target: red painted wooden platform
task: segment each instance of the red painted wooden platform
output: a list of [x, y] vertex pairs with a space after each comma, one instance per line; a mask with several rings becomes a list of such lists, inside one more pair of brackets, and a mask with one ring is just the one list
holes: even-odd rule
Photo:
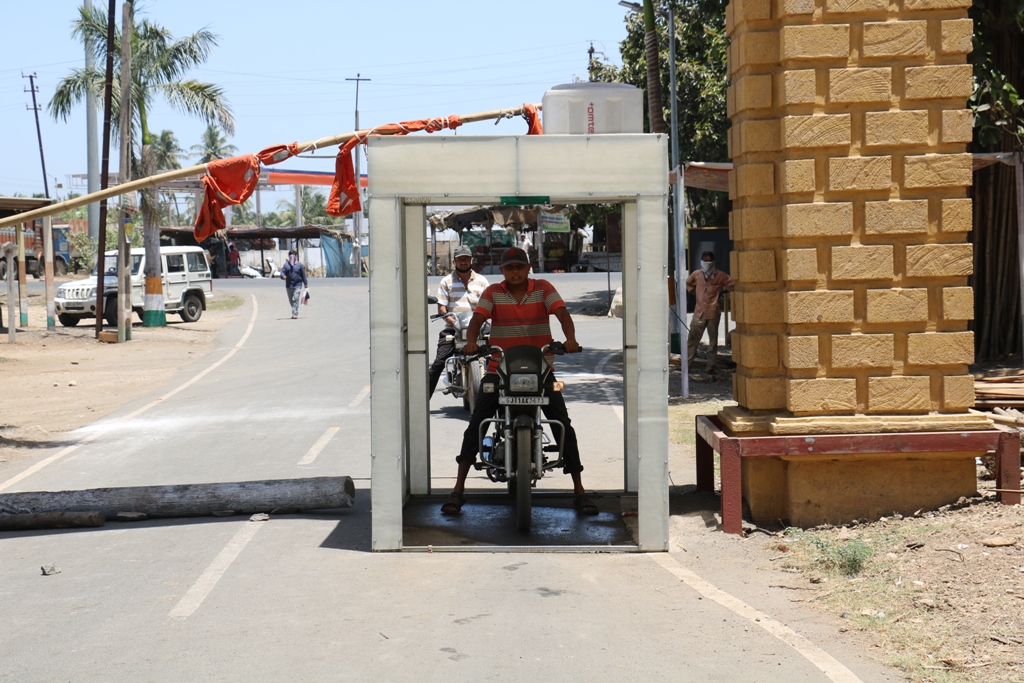
[[721, 455], [721, 508], [723, 531], [742, 535], [742, 458], [811, 455], [837, 455], [973, 451], [994, 451], [996, 455], [996, 488], [1012, 491], [998, 494], [999, 500], [1008, 505], [1019, 504], [1021, 500], [1020, 453], [1020, 431], [997, 425], [995, 430], [958, 432], [920, 432], [784, 436], [736, 436], [726, 432], [717, 416], [696, 416], [696, 468], [697, 490], [714, 492], [714, 452]]

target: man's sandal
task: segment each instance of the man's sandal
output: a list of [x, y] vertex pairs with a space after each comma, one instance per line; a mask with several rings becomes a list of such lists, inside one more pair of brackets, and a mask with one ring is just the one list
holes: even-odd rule
[[586, 494], [581, 494], [574, 497], [573, 504], [576, 510], [582, 514], [587, 515], [595, 515], [599, 513], [598, 507], [596, 505]]
[[459, 514], [465, 502], [465, 497], [462, 493], [452, 492], [446, 501], [441, 505], [441, 513], [447, 515], [452, 515]]

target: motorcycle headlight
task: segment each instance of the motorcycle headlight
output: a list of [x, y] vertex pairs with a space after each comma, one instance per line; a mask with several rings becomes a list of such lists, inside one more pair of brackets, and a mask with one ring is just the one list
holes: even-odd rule
[[536, 393], [539, 388], [539, 383], [538, 376], [534, 374], [511, 374], [509, 378], [509, 391], [519, 393]]

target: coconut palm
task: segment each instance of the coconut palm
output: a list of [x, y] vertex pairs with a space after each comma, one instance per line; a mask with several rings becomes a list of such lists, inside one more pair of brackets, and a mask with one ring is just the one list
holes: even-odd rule
[[[220, 86], [183, 77], [188, 71], [204, 63], [217, 41], [215, 34], [203, 29], [178, 40], [166, 29], [146, 19], [135, 20], [132, 41], [132, 85], [133, 125], [143, 145], [152, 143], [148, 122], [148, 113], [155, 98], [160, 97], [174, 108], [184, 113], [218, 123], [224, 131], [230, 134], [234, 133], [234, 122], [229, 105]], [[104, 72], [96, 67], [75, 69], [59, 83], [49, 105], [49, 111], [54, 118], [67, 119], [75, 105], [83, 101], [89, 90], [102, 102], [103, 97]], [[72, 35], [84, 41], [94, 51], [96, 64], [105, 64], [107, 19], [105, 12], [97, 6], [88, 11], [83, 7], [73, 25]], [[119, 122], [120, 96], [119, 80], [114, 78], [112, 95], [112, 125], [116, 131]], [[120, 31], [115, 29], [114, 61], [115, 73], [120, 71]]]
[[155, 162], [158, 169], [162, 171], [177, 169], [181, 168], [181, 160], [185, 155], [185, 150], [181, 148], [176, 137], [172, 131], [168, 130], [162, 130], [159, 135], [153, 136], [151, 142]]
[[[133, 20], [131, 40], [131, 88], [132, 130], [125, 137], [142, 145], [132, 144], [130, 148], [141, 150], [140, 160], [132, 163], [141, 166], [143, 174], [148, 175], [156, 170], [147, 117], [155, 98], [160, 97], [180, 112], [218, 123], [226, 133], [234, 133], [234, 123], [230, 108], [221, 88], [212, 84], [185, 78], [188, 71], [202, 64], [217, 44], [216, 35], [204, 29], [178, 40], [166, 29], [146, 19]], [[100, 69], [87, 67], [74, 70], [60, 82], [49, 104], [49, 111], [54, 118], [66, 120], [73, 108], [91, 92], [102, 102], [105, 74]], [[82, 40], [95, 56], [95, 64], [105, 64], [107, 55], [107, 16], [103, 9], [82, 7], [73, 25], [72, 36]], [[143, 191], [142, 196], [142, 211], [146, 248], [146, 278], [160, 278], [159, 242], [155, 191]], [[164, 325], [162, 296], [147, 297], [144, 325]], [[114, 79], [111, 97], [112, 126], [118, 133], [122, 95], [118, 79]], [[112, 56], [116, 72], [120, 72], [121, 32], [116, 30]]]
[[197, 161], [203, 165], [215, 160], [231, 157], [237, 153], [237, 147], [228, 143], [226, 137], [223, 136], [215, 125], [210, 123], [202, 134], [200, 143], [190, 147], [192, 157], [198, 157]]
[[[151, 150], [155, 168], [160, 171], [172, 170], [181, 168], [181, 159], [186, 156], [185, 150], [181, 148], [174, 133], [169, 130], [162, 130], [159, 135], [152, 136]], [[157, 213], [162, 217], [165, 213], [169, 225], [175, 222], [171, 212], [172, 205], [177, 218], [176, 224], [182, 224], [181, 216], [177, 204], [177, 198], [175, 192], [162, 192], [164, 207]]]
[[[310, 186], [301, 186], [301, 207], [302, 219], [305, 224], [322, 225], [331, 225], [343, 222], [343, 218], [331, 216], [326, 212], [326, 205], [327, 199], [322, 192]], [[283, 225], [295, 225], [296, 215], [294, 202], [282, 199], [278, 202], [277, 206]]]

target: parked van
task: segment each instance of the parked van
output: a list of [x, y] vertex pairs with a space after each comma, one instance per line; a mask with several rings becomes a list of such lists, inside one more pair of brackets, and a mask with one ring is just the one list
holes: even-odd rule
[[[160, 248], [163, 277], [163, 291], [166, 313], [178, 313], [185, 322], [197, 322], [213, 297], [211, 270], [204, 250], [194, 246], [170, 246]], [[96, 318], [96, 296], [98, 267], [94, 267], [90, 278], [67, 283], [58, 287], [55, 308], [59, 320], [63, 326], [76, 326], [82, 318]], [[117, 264], [117, 251], [107, 251], [102, 265], [104, 272], [104, 313], [107, 324], [116, 326]], [[144, 305], [145, 263], [145, 249], [138, 248], [130, 250], [131, 294], [131, 307], [141, 319]]]

